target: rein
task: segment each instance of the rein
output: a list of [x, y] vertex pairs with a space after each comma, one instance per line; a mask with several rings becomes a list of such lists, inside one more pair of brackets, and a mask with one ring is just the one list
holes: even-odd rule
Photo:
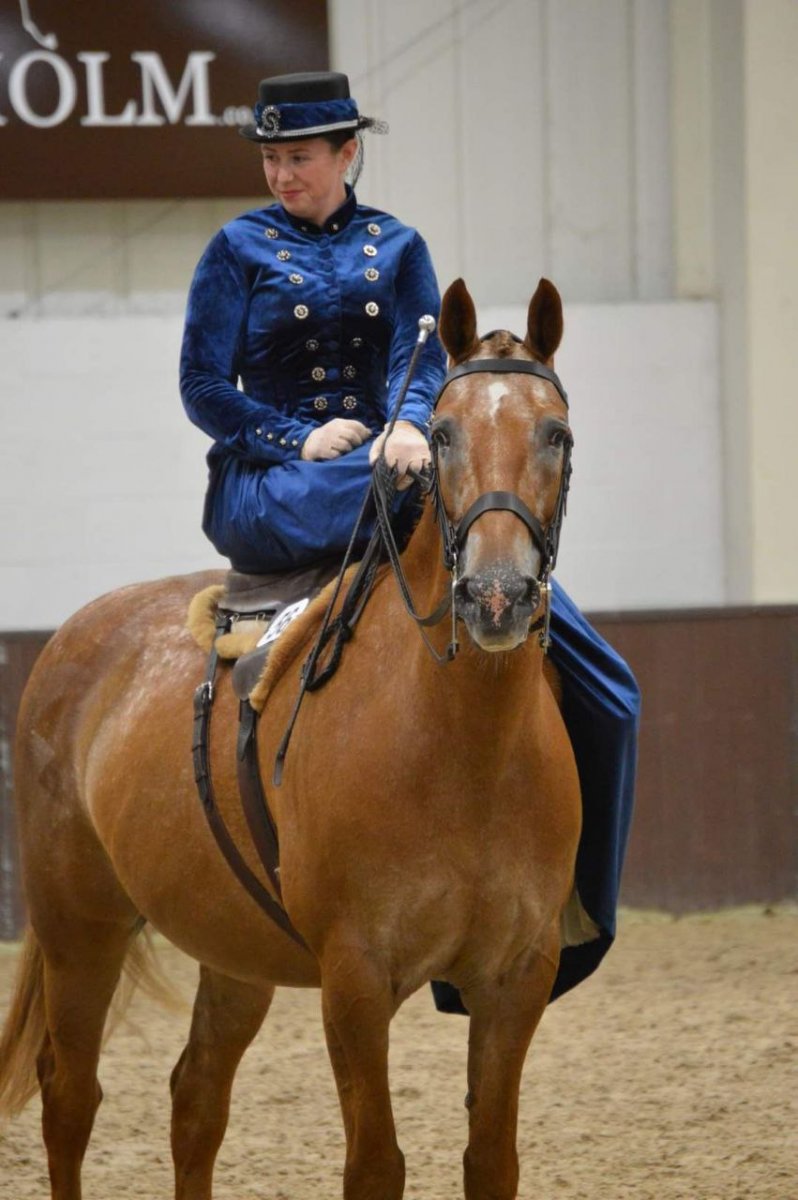
[[[412, 474], [424, 494], [431, 494], [442, 541], [444, 566], [451, 576], [451, 585], [433, 611], [425, 616], [418, 613], [402, 563], [391, 522], [391, 510], [396, 491], [396, 470], [388, 466], [383, 448], [395, 424], [420, 352], [435, 324], [431, 316], [419, 319], [419, 334], [387, 432], [382, 451], [373, 468], [371, 482], [356, 522], [316, 640], [302, 668], [300, 688], [274, 763], [273, 783], [277, 786], [281, 784], [287, 751], [305, 693], [322, 687], [337, 669], [345, 643], [349, 641], [369, 599], [383, 551], [393, 571], [407, 613], [416, 624], [426, 648], [439, 665], [453, 660], [459, 650], [454, 594], [458, 581], [458, 560], [470, 528], [487, 511], [509, 511], [524, 523], [541, 555], [541, 568], [536, 580], [544, 606], [543, 615], [530, 628], [538, 631], [544, 654], [548, 650], [550, 639], [551, 592], [550, 577], [556, 563], [561, 528], [571, 476], [570, 445], [566, 443], [558, 496], [552, 520], [545, 530], [521, 498], [508, 491], [491, 491], [478, 496], [457, 524], [450, 522], [440, 488], [437, 448], [433, 437], [431, 469]], [[433, 403], [433, 413], [445, 389], [458, 378], [477, 373], [508, 373], [533, 375], [551, 382], [568, 407], [567, 394], [555, 372], [540, 363], [529, 360], [485, 358], [464, 363], [448, 372]], [[377, 525], [346, 595], [339, 616], [331, 618], [361, 528], [373, 503]], [[425, 630], [437, 624], [451, 611], [451, 636], [445, 652], [440, 655]], [[321, 654], [334, 638], [333, 648], [324, 667], [319, 667]]]

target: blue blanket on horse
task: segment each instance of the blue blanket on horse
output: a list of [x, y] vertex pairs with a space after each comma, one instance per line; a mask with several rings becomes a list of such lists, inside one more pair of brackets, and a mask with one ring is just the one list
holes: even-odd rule
[[[575, 754], [582, 792], [583, 826], [576, 864], [576, 885], [584, 908], [600, 929], [600, 936], [591, 942], [563, 949], [551, 999], [557, 998], [593, 973], [614, 940], [620, 878], [633, 808], [640, 695], [634, 677], [621, 657], [595, 632], [561, 587], [554, 583], [550, 656], [561, 676], [563, 691], [563, 714]], [[439, 1011], [466, 1013], [458, 991], [450, 985], [436, 980], [432, 986]]]

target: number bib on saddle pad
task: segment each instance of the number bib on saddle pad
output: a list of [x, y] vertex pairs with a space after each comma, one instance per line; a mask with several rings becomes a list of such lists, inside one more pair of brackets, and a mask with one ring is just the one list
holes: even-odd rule
[[308, 596], [283, 607], [276, 612], [267, 629], [253, 650], [241, 657], [233, 667], [232, 682], [233, 690], [239, 700], [247, 699], [263, 674], [269, 654], [280, 637], [301, 614], [306, 611], [311, 601], [318, 592], [318, 588], [312, 596]]
[[268, 646], [280, 636], [292, 621], [296, 619], [307, 607], [312, 597], [308, 596], [288, 605], [273, 617], [266, 631], [257, 643], [256, 649]]

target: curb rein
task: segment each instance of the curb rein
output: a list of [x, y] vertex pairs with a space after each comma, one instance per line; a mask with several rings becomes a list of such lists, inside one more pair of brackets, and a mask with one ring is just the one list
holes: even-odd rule
[[[383, 448], [394, 427], [421, 352], [436, 323], [429, 315], [419, 319], [419, 333], [370, 484], [359, 513], [316, 640], [302, 668], [299, 692], [276, 757], [273, 780], [279, 787], [291, 736], [305, 692], [318, 690], [337, 670], [345, 644], [349, 641], [369, 599], [384, 551], [392, 568], [404, 605], [436, 663], [452, 662], [459, 650], [455, 598], [460, 554], [472, 524], [487, 511], [509, 511], [525, 524], [542, 558], [537, 581], [545, 612], [529, 629], [540, 631], [539, 640], [545, 654], [550, 645], [551, 590], [550, 576], [555, 566], [572, 470], [570, 441], [565, 444], [559, 491], [552, 520], [545, 529], [516, 493], [492, 490], [479, 496], [455, 525], [447, 514], [440, 487], [437, 441], [432, 437], [432, 465], [421, 472], [411, 472], [423, 495], [431, 495], [443, 545], [443, 561], [452, 583], [435, 609], [425, 617], [418, 613], [403, 569], [391, 522], [391, 511], [396, 492], [397, 472], [387, 465]], [[244, 860], [217, 806], [210, 768], [209, 734], [218, 657], [214, 640], [230, 628], [231, 613], [217, 614], [216, 631], [203, 682], [195, 690], [192, 752], [196, 785], [206, 819], [221, 852], [234, 874], [266, 915], [306, 951], [309, 947], [293, 925], [282, 902], [277, 831], [262, 783], [257, 755], [257, 713], [247, 699], [240, 702], [236, 762], [240, 798], [250, 835], [275, 895], [269, 892]], [[434, 401], [433, 413], [446, 387], [457, 378], [476, 373], [510, 373], [535, 375], [552, 383], [568, 408], [568, 397], [557, 375], [542, 364], [529, 360], [487, 358], [464, 363], [448, 372]], [[362, 526], [373, 504], [376, 516], [374, 531], [344, 598], [339, 616], [331, 618]], [[439, 653], [425, 632], [450, 612], [451, 638], [444, 654]], [[319, 668], [320, 656], [334, 637], [334, 645], [326, 663]]]

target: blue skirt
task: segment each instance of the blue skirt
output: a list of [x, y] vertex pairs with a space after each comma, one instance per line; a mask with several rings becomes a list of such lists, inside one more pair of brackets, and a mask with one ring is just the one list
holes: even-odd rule
[[[206, 499], [203, 529], [220, 553], [229, 558], [237, 571], [254, 574], [295, 570], [345, 552], [370, 483], [371, 471], [368, 459], [370, 442], [338, 458], [321, 462], [308, 462], [298, 459], [268, 469], [231, 455], [211, 465], [210, 485]], [[394, 508], [399, 543], [410, 530], [418, 508], [418, 491], [414, 487], [398, 494]], [[373, 528], [373, 523], [365, 523], [354, 550], [364, 550]]]

